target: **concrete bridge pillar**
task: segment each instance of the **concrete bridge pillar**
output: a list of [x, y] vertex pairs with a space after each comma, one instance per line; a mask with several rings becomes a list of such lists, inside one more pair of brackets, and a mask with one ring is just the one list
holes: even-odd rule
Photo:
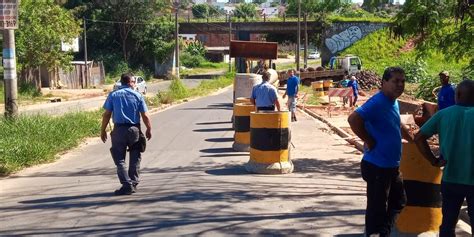
[[[238, 57], [235, 61], [236, 65], [235, 64], [236, 72], [239, 73], [246, 73], [246, 60], [247, 59]], [[246, 31], [237, 31], [237, 40], [246, 41], [250, 41], [250, 32]]]

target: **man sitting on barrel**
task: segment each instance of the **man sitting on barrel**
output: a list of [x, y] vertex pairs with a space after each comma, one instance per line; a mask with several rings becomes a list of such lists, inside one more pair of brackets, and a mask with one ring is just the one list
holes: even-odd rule
[[[445, 166], [443, 173], [441, 184], [442, 206], [442, 222], [440, 228], [440, 236], [455, 236], [455, 228], [458, 220], [461, 207], [465, 199], [467, 200], [468, 212], [470, 218], [471, 224], [474, 220], [474, 125], [474, 81], [470, 80], [464, 80], [458, 86], [455, 93], [455, 105], [441, 110], [423, 125], [420, 130], [415, 139], [417, 145], [424, 157], [434, 166], [440, 167]], [[431, 150], [427, 141], [433, 134], [439, 134], [440, 148], [441, 153], [440, 158], [436, 158]]]
[[262, 76], [262, 83], [257, 85], [253, 87], [252, 91], [251, 100], [252, 104], [256, 105], [258, 111], [274, 111], [276, 105], [277, 110], [280, 111], [280, 105], [278, 99], [278, 95], [277, 90], [274, 86], [269, 83], [270, 76], [270, 72], [264, 72]]

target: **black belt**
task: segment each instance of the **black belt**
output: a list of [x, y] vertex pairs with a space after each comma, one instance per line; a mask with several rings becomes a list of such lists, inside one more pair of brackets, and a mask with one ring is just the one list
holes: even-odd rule
[[117, 127], [131, 127], [135, 126], [136, 127], [140, 127], [140, 124], [123, 123], [122, 123], [115, 123], [114, 126]]

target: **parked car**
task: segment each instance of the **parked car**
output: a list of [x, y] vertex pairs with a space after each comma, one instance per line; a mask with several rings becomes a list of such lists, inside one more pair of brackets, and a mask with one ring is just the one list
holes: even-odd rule
[[315, 59], [320, 58], [320, 53], [318, 52], [313, 52], [308, 55], [308, 59]]
[[[142, 78], [144, 77], [138, 76], [134, 76], [135, 82], [136, 80], [135, 86], [135, 90], [143, 94], [146, 94], [147, 90], [147, 86], [146, 81]], [[119, 78], [115, 84], [113, 89], [115, 90], [119, 88], [122, 85]]]

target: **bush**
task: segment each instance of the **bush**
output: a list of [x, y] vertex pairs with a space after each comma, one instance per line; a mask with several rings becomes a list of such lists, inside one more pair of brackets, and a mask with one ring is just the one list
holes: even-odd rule
[[432, 93], [433, 89], [439, 86], [440, 86], [440, 84], [439, 79], [437, 79], [433, 77], [426, 77], [421, 80], [416, 95], [416, 97], [428, 101], [436, 102], [436, 98]]
[[30, 83], [21, 83], [18, 90], [19, 94], [23, 97], [29, 98], [33, 98], [38, 97], [42, 95], [40, 91], [38, 90], [34, 84]]
[[153, 73], [150, 69], [146, 69], [146, 68], [141, 67], [133, 71], [133, 74], [137, 76], [141, 76], [147, 81], [151, 80], [153, 77]]
[[184, 52], [186, 53], [181, 54], [180, 58], [181, 62], [181, 66], [182, 65], [186, 67], [191, 68], [199, 67], [202, 63], [206, 61], [203, 56], [197, 55], [191, 55], [191, 54]]
[[157, 95], [159, 103], [164, 104], [169, 104], [177, 100], [183, 99], [188, 97], [189, 96], [189, 92], [188, 90], [180, 79], [174, 78], [174, 80], [173, 78], [169, 87], [169, 91], [164, 92], [160, 91]]
[[400, 66], [405, 70], [407, 83], [408, 82], [413, 83], [417, 83], [422, 81], [429, 77], [426, 69], [427, 65], [427, 64], [424, 60], [418, 59], [420, 60], [411, 60], [403, 62], [402, 62]]
[[206, 48], [205, 47], [202, 43], [198, 41], [196, 41], [189, 43], [185, 48], [185, 52], [191, 55], [198, 55], [204, 57], [206, 52]]

